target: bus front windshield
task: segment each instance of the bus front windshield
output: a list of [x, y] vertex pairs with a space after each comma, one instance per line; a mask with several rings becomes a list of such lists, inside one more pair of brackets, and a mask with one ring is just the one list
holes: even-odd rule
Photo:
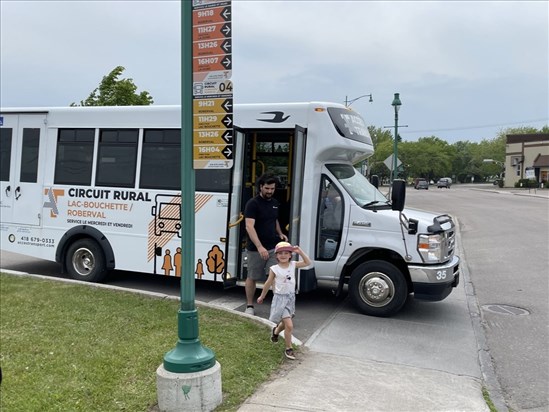
[[357, 170], [353, 166], [346, 164], [327, 164], [326, 166], [331, 173], [335, 176], [341, 185], [358, 205], [363, 208], [376, 207], [389, 204], [389, 202], [381, 192], [377, 189]]

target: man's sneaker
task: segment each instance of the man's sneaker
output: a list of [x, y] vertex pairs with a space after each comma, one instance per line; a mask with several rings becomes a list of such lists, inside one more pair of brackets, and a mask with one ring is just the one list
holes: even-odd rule
[[245, 309], [245, 313], [251, 315], [255, 315], [255, 311], [253, 306], [249, 306]]
[[285, 354], [286, 358], [293, 360], [297, 359], [295, 357], [295, 356], [294, 352], [292, 348], [289, 348], [285, 350]]
[[271, 342], [276, 343], [278, 342], [279, 336], [278, 334], [275, 334], [275, 331], [277, 326], [275, 326], [274, 328], [273, 326], [272, 332], [271, 339], [270, 337]]

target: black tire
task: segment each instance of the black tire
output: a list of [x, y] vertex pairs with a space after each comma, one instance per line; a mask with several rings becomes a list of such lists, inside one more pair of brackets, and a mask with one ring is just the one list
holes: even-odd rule
[[68, 247], [65, 257], [66, 267], [71, 277], [77, 280], [92, 282], [99, 282], [104, 279], [107, 273], [105, 255], [102, 249], [95, 240], [87, 238], [77, 240]]
[[361, 263], [352, 273], [349, 284], [349, 294], [354, 305], [363, 313], [371, 316], [386, 317], [394, 315], [401, 309], [405, 302], [408, 294], [407, 283], [399, 269], [389, 262], [378, 260]]

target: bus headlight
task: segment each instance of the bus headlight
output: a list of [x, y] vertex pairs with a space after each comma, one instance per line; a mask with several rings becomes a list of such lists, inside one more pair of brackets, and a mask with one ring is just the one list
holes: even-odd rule
[[442, 261], [442, 235], [438, 234], [434, 235], [425, 235], [423, 234], [418, 236], [418, 251], [422, 257], [424, 262], [438, 262]]

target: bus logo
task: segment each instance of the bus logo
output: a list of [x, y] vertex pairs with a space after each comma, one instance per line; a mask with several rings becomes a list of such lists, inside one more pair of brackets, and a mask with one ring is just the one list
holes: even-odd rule
[[287, 120], [290, 116], [291, 115], [284, 116], [284, 112], [280, 111], [272, 111], [268, 112], [263, 112], [260, 114], [268, 114], [273, 115], [273, 118], [269, 119], [256, 119], [263, 122], [276, 123], [282, 123]]
[[154, 231], [156, 236], [160, 236], [164, 233], [175, 233], [181, 239], [181, 198], [168, 195], [158, 194], [155, 198], [155, 204], [152, 208], [152, 214], [154, 217]]
[[60, 189], [46, 188], [44, 192], [45, 195], [48, 196], [48, 201], [44, 202], [43, 207], [46, 208], [50, 208], [50, 217], [55, 218], [58, 216], [59, 212], [57, 204], [58, 202], [58, 197], [64, 196], [64, 190]]

